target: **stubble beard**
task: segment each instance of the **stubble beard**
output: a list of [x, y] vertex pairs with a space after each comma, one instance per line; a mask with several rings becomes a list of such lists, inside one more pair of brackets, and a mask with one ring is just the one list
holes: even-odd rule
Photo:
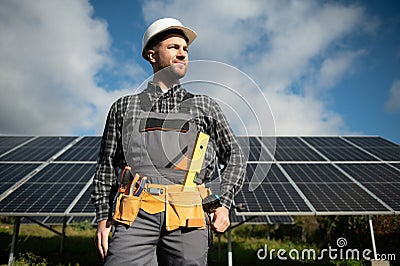
[[161, 65], [159, 70], [157, 71], [156, 75], [160, 78], [170, 81], [177, 81], [184, 77], [186, 75], [187, 69], [187, 65], [175, 64], [171, 64], [173, 65]]

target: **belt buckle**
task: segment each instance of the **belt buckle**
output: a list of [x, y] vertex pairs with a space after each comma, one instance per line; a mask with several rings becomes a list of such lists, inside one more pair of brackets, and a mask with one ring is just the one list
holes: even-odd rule
[[145, 190], [150, 194], [153, 195], [158, 196], [164, 193], [164, 189], [163, 188], [149, 187]]

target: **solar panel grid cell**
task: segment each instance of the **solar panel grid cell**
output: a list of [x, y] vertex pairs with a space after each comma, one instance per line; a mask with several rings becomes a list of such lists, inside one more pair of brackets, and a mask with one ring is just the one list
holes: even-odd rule
[[27, 136], [1, 136], [0, 139], [0, 147], [13, 147], [22, 143], [32, 138], [33, 137]]
[[330, 160], [333, 161], [376, 161], [376, 158], [373, 157], [356, 148], [357, 147], [317, 147], [315, 148]]
[[238, 140], [239, 144], [240, 145], [243, 152], [247, 158], [247, 161], [272, 161], [272, 158], [268, 153], [262, 146], [257, 137], [250, 137], [246, 138], [241, 136]]
[[277, 146], [282, 147], [303, 147], [306, 145], [297, 137], [278, 137], [276, 142]]
[[7, 151], [27, 141], [33, 137], [27, 137], [17, 136], [13, 137], [3, 136], [1, 137], [0, 138], [0, 156]]
[[95, 166], [94, 164], [61, 164], [51, 164], [46, 167], [41, 171], [30, 179], [27, 183], [78, 183], [80, 182], [87, 183], [94, 174]]
[[82, 196], [77, 202], [73, 208], [72, 207], [71, 213], [94, 213], [95, 211], [95, 209], [92, 203], [91, 202], [90, 196], [92, 188], [93, 187], [89, 186]]
[[[296, 191], [276, 165], [272, 165], [271, 169], [268, 173], [269, 166], [262, 164], [248, 164], [247, 169], [247, 178], [242, 190], [235, 198], [235, 203], [239, 205], [243, 203], [245, 207], [244, 212], [291, 212], [310, 211], [310, 210], [304, 201]], [[249, 191], [249, 180], [251, 180], [253, 174], [264, 177], [263, 182], [253, 191]]]
[[356, 184], [350, 183], [345, 185], [332, 183], [328, 184], [303, 183], [299, 183], [298, 186], [309, 200], [317, 211], [322, 212], [345, 212], [368, 211], [387, 211], [387, 209], [375, 199], [373, 198], [358, 186]]
[[64, 147], [77, 137], [39, 137], [26, 144], [12, 152], [0, 158], [1, 161], [45, 161], [49, 159]]
[[83, 188], [85, 184], [70, 184], [66, 183], [62, 184], [36, 183], [34, 184], [24, 184], [13, 193], [13, 197], [6, 197], [4, 200], [0, 202], [0, 212], [11, 213], [56, 213], [63, 214], [75, 198]]
[[300, 137], [308, 143], [315, 147], [351, 147], [351, 144], [350, 144], [343, 140], [337, 137]]
[[398, 145], [394, 143], [380, 137], [343, 137], [346, 139], [359, 146], [364, 148], [375, 147], [398, 147]]
[[367, 151], [373, 154], [378, 157], [382, 160], [389, 161], [400, 161], [400, 147], [373, 147], [371, 148], [365, 148]]
[[246, 173], [246, 178], [245, 182], [250, 182], [252, 179], [254, 175], [255, 175], [262, 178], [261, 179], [265, 183], [280, 183], [285, 182], [287, 183], [288, 181], [281, 171], [278, 169], [276, 165], [265, 164], [249, 163], [247, 164]]
[[387, 183], [400, 182], [400, 172], [386, 164], [338, 164], [339, 167], [344, 170], [348, 173], [355, 179], [361, 183]]
[[394, 210], [398, 212], [400, 212], [400, 182], [395, 182], [397, 183], [365, 183], [364, 186], [370, 190], [387, 204]]
[[323, 157], [318, 154], [310, 148], [308, 147], [283, 147], [277, 146], [276, 149], [275, 155], [275, 159], [278, 161], [324, 161]]
[[15, 183], [20, 181], [20, 180], [40, 165], [38, 164], [28, 164], [8, 163], [2, 163], [4, 164], [0, 164], [0, 183], [10, 183], [15, 184]]
[[333, 166], [330, 164], [282, 164], [285, 170], [293, 180], [297, 183], [326, 183], [351, 182], [351, 180]]
[[100, 137], [85, 137], [82, 139], [74, 145], [64, 153], [58, 158], [57, 157], [56, 161], [91, 161], [95, 162], [96, 161], [98, 156], [101, 139]]

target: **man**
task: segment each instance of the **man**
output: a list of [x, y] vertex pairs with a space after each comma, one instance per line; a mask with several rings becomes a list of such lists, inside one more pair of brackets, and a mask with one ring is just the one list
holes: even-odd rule
[[[134, 150], [143, 149], [141, 139], [152, 135], [163, 134], [164, 131], [154, 133], [154, 128], [142, 130], [134, 128], [142, 124], [143, 113], [149, 114], [154, 113], [154, 117], [179, 114], [181, 109], [191, 109], [185, 115], [192, 115], [196, 129], [210, 135], [210, 142], [206, 155], [207, 167], [196, 180], [198, 186], [211, 176], [216, 164], [224, 166], [221, 175], [220, 197], [222, 206], [216, 209], [213, 216], [212, 227], [218, 232], [223, 232], [230, 226], [229, 211], [234, 195], [240, 190], [244, 180], [245, 160], [229, 126], [218, 104], [209, 97], [201, 95], [192, 95], [180, 86], [179, 79], [185, 76], [188, 65], [188, 47], [196, 37], [196, 33], [176, 19], [164, 18], [156, 21], [150, 25], [143, 36], [142, 47], [142, 57], [151, 63], [154, 74], [153, 80], [143, 92], [137, 95], [124, 96], [116, 101], [110, 109], [104, 131], [93, 184], [92, 201], [96, 208], [96, 217], [98, 224], [96, 235], [98, 249], [106, 264], [111, 265], [123, 264], [144, 265], [207, 265], [207, 259], [209, 231], [204, 227], [193, 228], [181, 226], [170, 230], [166, 216], [166, 210], [150, 212], [142, 204], [133, 222], [126, 225], [112, 219], [112, 207], [117, 188], [117, 173], [128, 164], [134, 173], [148, 176], [151, 183], [163, 185], [182, 183], [181, 173], [175, 164], [174, 170], [162, 168], [152, 158], [164, 153], [164, 144], [148, 146], [152, 151], [145, 151], [145, 155], [136, 156]], [[112, 224], [114, 228], [113, 236], [109, 246], [108, 239]], [[181, 130], [178, 134], [183, 135], [185, 131]], [[216, 155], [217, 160], [213, 160], [212, 155]]]

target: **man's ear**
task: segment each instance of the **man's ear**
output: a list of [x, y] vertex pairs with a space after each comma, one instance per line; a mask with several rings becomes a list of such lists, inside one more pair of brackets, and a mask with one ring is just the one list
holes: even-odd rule
[[150, 63], [152, 63], [152, 64], [156, 62], [155, 53], [156, 53], [155, 50], [149, 49], [147, 52], [147, 57]]

